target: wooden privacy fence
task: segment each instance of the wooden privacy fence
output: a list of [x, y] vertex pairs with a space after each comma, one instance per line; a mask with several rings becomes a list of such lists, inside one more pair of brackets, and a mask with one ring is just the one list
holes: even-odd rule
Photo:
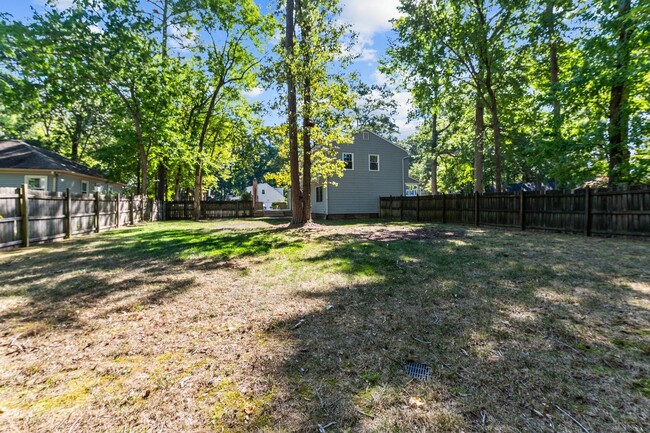
[[140, 196], [122, 197], [120, 195], [108, 196], [97, 193], [91, 194], [76, 194], [69, 191], [61, 192], [51, 192], [28, 189], [26, 184], [19, 188], [0, 188], [0, 248], [16, 246], [28, 246], [32, 243], [70, 237], [137, 223], [156, 214], [156, 203], [148, 202]]
[[650, 189], [618, 191], [582, 189], [571, 192], [546, 192], [492, 193], [465, 195], [460, 194], [408, 197], [380, 197], [380, 216], [407, 220], [509, 227], [528, 229], [560, 231], [602, 235], [650, 236]]
[[[234, 218], [253, 217], [253, 206], [252, 201], [200, 201], [200, 218], [205, 219]], [[165, 203], [166, 211], [166, 219], [171, 220], [194, 219], [194, 201], [172, 201]]]

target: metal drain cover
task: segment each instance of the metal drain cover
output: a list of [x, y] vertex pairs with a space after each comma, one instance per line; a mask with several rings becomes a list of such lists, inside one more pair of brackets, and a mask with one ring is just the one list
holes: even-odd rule
[[423, 380], [427, 381], [432, 379], [432, 371], [431, 367], [425, 364], [417, 363], [408, 363], [404, 365], [405, 372], [410, 376], [416, 379]]

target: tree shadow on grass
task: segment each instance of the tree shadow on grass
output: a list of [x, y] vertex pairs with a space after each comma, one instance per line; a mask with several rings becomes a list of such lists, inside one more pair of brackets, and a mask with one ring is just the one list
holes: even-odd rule
[[26, 325], [37, 322], [52, 325], [75, 325], [80, 311], [92, 308], [107, 298], [117, 304], [125, 300], [141, 306], [158, 303], [182, 293], [191, 287], [194, 282], [192, 278], [184, 275], [188, 270], [212, 270], [238, 267], [237, 260], [246, 257], [263, 256], [274, 250], [301, 248], [300, 242], [288, 240], [279, 228], [239, 231], [228, 231], [216, 228], [194, 229], [163, 224], [104, 233], [96, 236], [43, 246], [37, 249], [17, 251], [0, 265], [0, 299], [24, 295], [29, 301], [0, 312], [0, 324], [10, 319]]
[[[323, 291], [298, 291], [297, 295], [306, 300], [321, 299], [329, 306], [313, 313], [275, 322], [268, 330], [273, 339], [291, 342], [296, 351], [280, 365], [269, 365], [285, 390], [282, 413], [296, 413], [300, 421], [289, 429], [314, 432], [319, 424], [337, 423], [327, 431], [480, 431], [579, 431], [571, 415], [593, 431], [643, 431], [650, 401], [635, 385], [650, 374], [648, 363], [650, 348], [645, 333], [650, 327], [650, 312], [639, 304], [650, 300], [647, 292], [637, 291], [618, 277], [646, 285], [642, 243], [632, 244], [625, 254], [616, 254], [616, 241], [580, 240], [581, 247], [568, 254], [572, 237], [526, 236], [505, 233], [498, 244], [478, 234], [462, 239], [376, 242], [348, 239], [307, 260], [316, 275], [329, 268], [350, 275], [350, 284]], [[404, 364], [415, 361], [432, 367], [432, 381], [415, 381], [405, 373]]]

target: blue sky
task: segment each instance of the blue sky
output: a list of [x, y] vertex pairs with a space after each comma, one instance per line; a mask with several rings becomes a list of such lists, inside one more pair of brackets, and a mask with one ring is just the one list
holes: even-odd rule
[[[369, 84], [384, 84], [387, 78], [378, 71], [379, 60], [384, 54], [391, 36], [391, 28], [390, 19], [398, 16], [397, 8], [400, 0], [341, 0], [342, 10], [341, 18], [345, 23], [349, 24], [358, 35], [358, 45], [353, 49], [361, 55], [352, 67], [359, 75], [363, 81]], [[0, 12], [9, 12], [15, 19], [27, 20], [32, 16], [31, 8], [38, 10], [44, 9], [45, 0], [0, 0]], [[396, 121], [400, 129], [400, 134], [402, 138], [411, 134], [415, 131], [416, 125], [406, 123], [407, 112], [410, 106], [410, 97], [409, 93], [396, 90], [394, 97], [398, 104], [398, 113]], [[256, 88], [248, 92], [248, 97], [253, 100], [266, 100], [272, 97], [269, 92], [261, 88]], [[256, 0], [263, 12], [271, 12], [274, 8], [272, 0]], [[56, 7], [62, 9], [70, 6], [74, 0], [56, 0]]]

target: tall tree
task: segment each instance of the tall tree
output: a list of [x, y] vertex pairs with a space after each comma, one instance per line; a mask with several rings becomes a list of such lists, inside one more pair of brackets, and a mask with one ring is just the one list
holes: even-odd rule
[[[203, 177], [207, 146], [210, 141], [214, 141], [220, 134], [218, 130], [211, 132], [211, 123], [220, 108], [241, 101], [243, 91], [250, 87], [255, 78], [254, 69], [262, 61], [251, 52], [250, 46], [260, 48], [262, 41], [261, 37], [269, 34], [271, 27], [268, 18], [262, 15], [253, 0], [238, 1], [231, 0], [226, 2], [216, 3], [209, 3], [207, 7], [198, 11], [198, 20], [202, 30], [209, 35], [210, 42], [197, 46], [198, 52], [205, 57], [205, 71], [208, 78], [205, 105], [198, 109], [203, 112], [198, 138], [194, 163], [194, 219], [200, 219], [200, 204], [203, 194]], [[214, 129], [224, 125], [217, 120]]]
[[610, 96], [608, 117], [609, 121], [608, 130], [609, 152], [609, 185], [613, 186], [622, 181], [626, 180], [630, 155], [627, 139], [629, 124], [628, 100], [630, 91], [630, 87], [628, 83], [631, 51], [630, 42], [634, 30], [632, 18], [630, 17], [632, 0], [618, 0], [618, 11], [614, 25], [618, 35], [616, 43], [615, 64]]
[[[344, 52], [343, 39], [348, 29], [335, 20], [341, 12], [337, 0], [288, 0], [285, 10], [285, 37], [282, 54], [282, 76], [287, 88], [288, 139], [292, 203], [292, 224], [301, 225], [311, 220], [311, 188], [315, 179], [326, 184], [332, 175], [342, 173], [343, 163], [336, 159], [336, 147], [349, 141], [351, 121], [352, 96], [346, 77], [342, 71], [352, 58]], [[280, 172], [275, 178], [281, 179], [285, 176]], [[298, 115], [303, 120], [298, 128]], [[299, 136], [303, 146], [298, 146]]]

